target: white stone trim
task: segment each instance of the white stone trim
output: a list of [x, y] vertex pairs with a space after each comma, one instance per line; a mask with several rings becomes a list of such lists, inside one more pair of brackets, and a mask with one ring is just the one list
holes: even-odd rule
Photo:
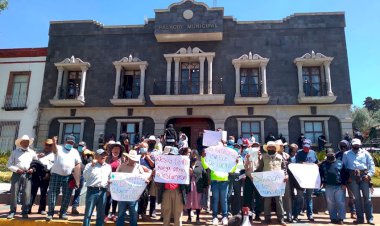
[[118, 139], [120, 136], [121, 123], [139, 123], [139, 133], [140, 137], [142, 137], [143, 123], [144, 119], [116, 119], [117, 125], [117, 135], [116, 139]]
[[337, 97], [338, 96], [299, 96], [298, 98], [298, 102], [302, 104], [317, 104], [328, 103], [332, 103], [336, 101]]
[[81, 100], [77, 99], [65, 99], [59, 100], [61, 99], [54, 100], [56, 99], [50, 99], [49, 101], [51, 105], [55, 106], [64, 107], [73, 107], [75, 106], [80, 107], [85, 105], [85, 102]]
[[79, 123], [81, 124], [80, 139], [78, 142], [79, 142], [83, 141], [84, 125], [84, 124], [86, 120], [84, 119], [59, 119], [58, 122], [60, 123], [59, 132], [58, 143], [61, 144], [65, 141], [62, 140], [63, 130], [63, 128], [64, 124], [73, 123]]
[[260, 122], [260, 135], [261, 141], [258, 142], [263, 143], [265, 142], [265, 137], [264, 139], [265, 134], [264, 127], [264, 123], [266, 119], [267, 118], [263, 118], [257, 117], [259, 118], [253, 117], [255, 118], [237, 118], [238, 126], [238, 137], [240, 137], [241, 133], [241, 126], [242, 122]]
[[209, 105], [224, 104], [225, 98], [225, 94], [206, 94], [202, 95], [150, 95], [150, 98], [152, 102], [156, 105], [205, 105]]
[[235, 96], [234, 100], [235, 104], [241, 104], [245, 105], [254, 104], [267, 104], [269, 101], [269, 97], [241, 97]]
[[304, 123], [307, 122], [318, 122], [316, 121], [323, 122], [324, 124], [323, 130], [324, 129], [323, 133], [329, 141], [329, 134], [328, 119], [329, 121], [330, 117], [300, 117], [299, 120], [300, 120], [301, 128], [301, 133], [305, 133]]
[[118, 106], [136, 106], [143, 105], [147, 102], [145, 102], [145, 98], [142, 98], [138, 97], [140, 98], [130, 99], [110, 99], [110, 101], [113, 105]]

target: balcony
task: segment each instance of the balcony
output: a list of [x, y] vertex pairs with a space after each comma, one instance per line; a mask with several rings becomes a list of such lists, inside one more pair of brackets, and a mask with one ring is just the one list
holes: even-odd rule
[[298, 102], [302, 104], [316, 104], [333, 103], [336, 99], [337, 97], [332, 94], [329, 94], [327, 90], [328, 83], [312, 83], [305, 81], [303, 85], [303, 89], [305, 96], [301, 96], [298, 98]]
[[84, 106], [85, 102], [83, 98], [79, 95], [80, 91], [79, 85], [76, 86], [68, 87], [63, 86], [59, 87], [58, 98], [52, 99], [49, 100], [51, 105], [63, 107], [80, 106]]
[[7, 111], [19, 111], [23, 110], [27, 108], [26, 104], [27, 102], [27, 96], [23, 95], [18, 96], [8, 95], [5, 98], [4, 105], [3, 109]]
[[113, 105], [118, 106], [134, 106], [143, 105], [145, 104], [145, 100], [143, 95], [140, 95], [140, 87], [141, 86], [137, 85], [133, 87], [132, 88], [131, 90], [127, 89], [123, 86], [119, 86], [119, 90], [118, 94], [119, 94], [117, 99], [110, 99], [110, 101]]
[[266, 97], [262, 96], [262, 84], [257, 84], [251, 83], [253, 84], [241, 84], [240, 87], [240, 96], [236, 95], [234, 100], [235, 104], [267, 104], [269, 101], [269, 97]]
[[[223, 92], [222, 81], [208, 83], [204, 82], [205, 86], [201, 87], [199, 82], [185, 81], [176, 82], [170, 81], [159, 81], [154, 83], [153, 95], [149, 95], [151, 100], [155, 105], [212, 105], [223, 104], [225, 99], [225, 94], [221, 93]], [[203, 87], [203, 95], [201, 90]]]

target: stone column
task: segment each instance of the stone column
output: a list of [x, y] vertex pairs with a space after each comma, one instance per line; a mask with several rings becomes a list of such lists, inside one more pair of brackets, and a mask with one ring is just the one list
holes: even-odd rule
[[267, 62], [264, 62], [260, 63], [260, 64], [262, 76], [262, 97], [268, 97], [267, 90], [266, 74], [266, 70]]
[[174, 94], [178, 95], [179, 91], [179, 66], [180, 58], [174, 58], [175, 64], [175, 78], [174, 78], [175, 80], [174, 83], [175, 81], [174, 86]]
[[208, 94], [213, 94], [212, 89], [212, 85], [213, 69], [213, 56], [209, 56], [207, 57], [208, 65]]
[[305, 95], [303, 87], [304, 81], [303, 82], [302, 67], [302, 62], [298, 62], [296, 63], [298, 72], [299, 92], [299, 96], [298, 94], [299, 97], [304, 97]]
[[241, 86], [240, 79], [240, 63], [236, 63], [234, 64], [235, 70], [236, 80], [235, 85], [236, 83], [236, 88], [235, 97], [239, 97], [241, 96], [240, 89], [240, 84]]
[[204, 67], [205, 57], [201, 57], [199, 58], [200, 64], [200, 82], [199, 80], [200, 84], [199, 84], [200, 86], [200, 94], [203, 95], [204, 93]]
[[116, 71], [115, 89], [115, 90], [114, 94], [113, 99], [118, 99], [119, 97], [119, 89], [120, 83], [121, 67], [122, 69], [121, 65], [115, 65]]
[[144, 99], [145, 82], [145, 73], [147, 66], [145, 65], [140, 65], [141, 74], [140, 81], [140, 93], [138, 98], [140, 99]]
[[82, 75], [80, 89], [80, 94], [78, 98], [78, 100], [80, 100], [84, 102], [85, 101], [84, 92], [85, 90], [86, 76], [88, 68], [85, 66], [83, 66], [81, 67]]
[[330, 96], [334, 96], [334, 93], [332, 91], [331, 79], [330, 72], [330, 66], [331, 62], [327, 61], [328, 62], [324, 62], [325, 73], [327, 85], [327, 95]]
[[58, 78], [57, 82], [56, 93], [54, 97], [54, 99], [58, 99], [60, 98], [59, 95], [60, 91], [62, 87], [61, 88], [62, 84], [62, 78], [64, 70], [63, 67], [60, 66], [56, 68], [58, 68]]
[[170, 87], [171, 75], [171, 71], [172, 63], [173, 59], [170, 57], [168, 58], [166, 58], [167, 64], [167, 77], [166, 81], [167, 79], [166, 84], [166, 95], [170, 95], [170, 91], [171, 85]]

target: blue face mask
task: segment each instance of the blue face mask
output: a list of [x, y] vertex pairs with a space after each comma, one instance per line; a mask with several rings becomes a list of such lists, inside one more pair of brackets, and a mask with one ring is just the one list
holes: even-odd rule
[[140, 153], [140, 154], [144, 154], [147, 153], [147, 148], [141, 148], [139, 149]]
[[227, 144], [229, 145], [233, 145], [235, 143], [234, 140], [228, 140]]
[[244, 149], [242, 154], [245, 155], [249, 153], [248, 149]]
[[73, 148], [73, 145], [69, 144], [65, 144], [64, 148], [69, 151]]
[[83, 152], [83, 146], [78, 146], [78, 150], [79, 152]]

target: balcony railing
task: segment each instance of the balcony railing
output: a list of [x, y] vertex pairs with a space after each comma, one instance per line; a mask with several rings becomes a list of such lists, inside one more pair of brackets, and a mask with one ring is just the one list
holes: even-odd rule
[[134, 85], [136, 86], [132, 87], [132, 90], [128, 89], [124, 86], [119, 86], [119, 94], [118, 98], [121, 99], [135, 99], [139, 97], [140, 93], [140, 86]]
[[26, 104], [27, 102], [27, 96], [22, 95], [18, 96], [8, 95], [5, 98], [4, 105], [4, 109], [7, 110], [23, 110], [27, 108]]
[[261, 92], [262, 86], [261, 84], [242, 84], [241, 83], [240, 88], [241, 97], [261, 97], [262, 95], [262, 90]]
[[61, 100], [68, 99], [77, 99], [79, 95], [80, 91], [79, 85], [75, 86], [71, 86], [69, 87], [65, 86], [61, 86], [59, 89], [59, 94], [58, 98]]
[[323, 96], [327, 96], [327, 83], [312, 83], [305, 81], [303, 85], [304, 91], [306, 97], [314, 97]]
[[[177, 82], [171, 81], [155, 81], [154, 84], [153, 94], [156, 95], [167, 95], [167, 87], [169, 87], [169, 95], [173, 95], [178, 93], [178, 95], [199, 95], [200, 93], [200, 82], [182, 81]], [[209, 82], [204, 82], [204, 94], [208, 94], [209, 85], [213, 86], [212, 87], [212, 94], [223, 94], [223, 86], [221, 81], [213, 81], [215, 82], [207, 83]]]

